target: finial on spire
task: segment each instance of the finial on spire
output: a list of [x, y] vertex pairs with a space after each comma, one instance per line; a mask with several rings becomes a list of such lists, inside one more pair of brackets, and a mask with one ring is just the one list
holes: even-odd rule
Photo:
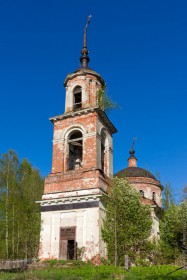
[[135, 137], [134, 136], [133, 141], [131, 148], [129, 152], [130, 156], [134, 156], [135, 152], [134, 148], [135, 142], [137, 139], [137, 137]]
[[88, 25], [90, 22], [92, 16], [90, 15], [89, 15], [87, 20], [86, 25], [84, 29], [84, 36], [83, 43], [83, 47], [81, 51], [82, 56], [80, 57], [80, 61], [82, 65], [82, 68], [87, 68], [88, 66], [88, 64], [90, 60], [88, 56], [88, 52], [89, 54], [87, 47], [87, 31]]

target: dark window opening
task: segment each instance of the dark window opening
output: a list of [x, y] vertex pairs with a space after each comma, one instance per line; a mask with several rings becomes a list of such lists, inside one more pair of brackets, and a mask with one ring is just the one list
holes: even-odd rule
[[80, 86], [77, 86], [73, 91], [74, 98], [73, 105], [73, 110], [75, 111], [80, 109], [81, 107], [82, 109], [82, 90]]
[[105, 151], [105, 147], [103, 143], [101, 143], [101, 168], [104, 172], [104, 165]]
[[102, 133], [101, 136], [101, 169], [104, 173], [105, 170], [106, 158], [105, 143], [106, 145], [106, 137], [105, 133]]
[[140, 190], [140, 196], [143, 197], [144, 197], [144, 191], [142, 190]]
[[156, 195], [154, 191], [152, 194], [152, 198], [155, 202], [155, 195]]
[[83, 145], [82, 133], [78, 131], [75, 131], [70, 137], [68, 142], [69, 146], [69, 150], [68, 165], [68, 169], [71, 170], [79, 169], [82, 167], [82, 163]]

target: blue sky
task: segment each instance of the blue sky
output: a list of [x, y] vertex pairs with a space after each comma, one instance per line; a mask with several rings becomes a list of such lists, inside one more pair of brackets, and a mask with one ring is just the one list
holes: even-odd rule
[[0, 0], [0, 88], [1, 104], [0, 108], [1, 130], [0, 153], [5, 153], [11, 148], [17, 152], [20, 158], [26, 158], [46, 176], [51, 170], [52, 146], [52, 138], [53, 128], [48, 118], [64, 112], [65, 91], [63, 85], [64, 78], [80, 66], [79, 60], [82, 43], [83, 28], [89, 14], [93, 15], [88, 32], [88, 46], [90, 53], [90, 67], [101, 74], [107, 84], [108, 95], [117, 103], [119, 108], [109, 113], [110, 119], [118, 129], [118, 133], [114, 137], [114, 172], [119, 171], [127, 166], [128, 152], [134, 136], [138, 138], [135, 148], [139, 166], [147, 169], [154, 174], [159, 174], [162, 184], [171, 183], [178, 199], [182, 189], [187, 183], [187, 108], [187, 75], [186, 71], [187, 59], [187, 1], [157, 0], [126, 1], [98, 0], [71, 0], [67, 1], [59, 0], [47, 1], [37, 0]]

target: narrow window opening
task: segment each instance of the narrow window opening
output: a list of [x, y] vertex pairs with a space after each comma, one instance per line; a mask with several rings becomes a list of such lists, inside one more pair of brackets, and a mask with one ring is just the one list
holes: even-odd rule
[[155, 195], [156, 195], [154, 191], [152, 194], [152, 198], [154, 202], [155, 200]]
[[81, 107], [82, 109], [82, 90], [80, 86], [77, 86], [73, 91], [74, 98], [73, 105], [73, 110], [75, 111], [80, 109]]
[[83, 142], [82, 133], [78, 131], [75, 131], [70, 137], [68, 142], [69, 146], [69, 150], [68, 165], [68, 169], [71, 170], [80, 169], [82, 166]]
[[101, 143], [101, 168], [104, 172], [104, 165], [105, 151], [105, 147], [103, 143]]
[[140, 196], [143, 197], [144, 197], [144, 191], [142, 190], [140, 190]]
[[105, 163], [106, 159], [106, 152], [105, 148], [106, 140], [106, 135], [103, 133], [102, 132], [101, 139], [101, 169], [104, 173], [105, 169], [105, 167], [106, 161]]

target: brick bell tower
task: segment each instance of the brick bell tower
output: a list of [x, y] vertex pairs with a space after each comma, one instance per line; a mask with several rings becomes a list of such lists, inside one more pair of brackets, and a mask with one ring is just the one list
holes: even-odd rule
[[106, 256], [106, 249], [101, 237], [101, 228], [103, 219], [105, 215], [104, 197], [108, 194], [108, 178], [112, 177], [113, 173], [113, 159], [112, 134], [116, 132], [116, 129], [110, 121], [104, 111], [98, 103], [98, 91], [102, 89], [106, 84], [100, 75], [88, 67], [89, 60], [88, 53], [86, 35], [89, 18], [84, 31], [84, 43], [81, 53], [81, 67], [72, 74], [68, 75], [65, 80], [64, 84], [66, 91], [65, 113], [51, 118], [50, 119], [54, 126], [52, 172], [45, 180], [43, 197], [40, 202], [41, 208], [41, 221], [42, 219], [39, 257], [41, 260], [46, 259], [76, 259], [78, 254], [82, 253], [81, 259], [86, 260], [91, 259], [98, 255]]

